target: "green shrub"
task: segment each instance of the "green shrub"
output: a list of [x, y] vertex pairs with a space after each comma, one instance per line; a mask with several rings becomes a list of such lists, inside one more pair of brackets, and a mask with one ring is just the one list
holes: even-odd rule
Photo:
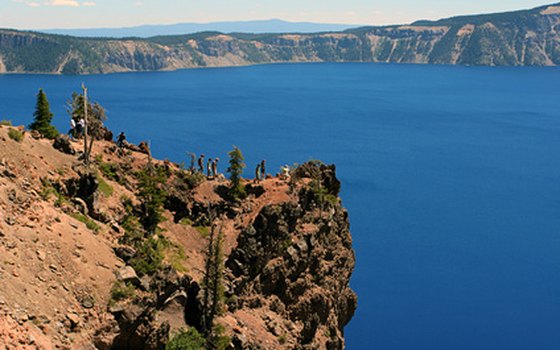
[[82, 214], [76, 213], [70, 215], [77, 220], [85, 224], [87, 228], [97, 233], [101, 230], [101, 228], [95, 221], [88, 217]]
[[203, 238], [207, 238], [209, 235], [210, 231], [209, 227], [205, 226], [196, 226], [195, 228]]
[[187, 258], [183, 248], [181, 246], [174, 244], [169, 244], [166, 250], [166, 256], [170, 266], [174, 269], [179, 272], [186, 272], [187, 270], [183, 263]]
[[103, 175], [107, 178], [112, 180], [116, 180], [117, 179], [117, 175], [116, 174], [117, 168], [116, 164], [110, 163], [100, 162], [99, 164], [99, 168]]
[[0, 120], [0, 126], [11, 126], [13, 125], [11, 121], [9, 120]]
[[111, 292], [111, 299], [118, 302], [119, 301], [132, 298], [135, 294], [135, 288], [132, 284], [127, 284], [121, 281], [116, 281], [112, 287]]
[[108, 184], [101, 176], [97, 176], [97, 177], [99, 184], [99, 188], [98, 186], [99, 191], [105, 195], [106, 197], [110, 197], [113, 193], [114, 191], [113, 187]]
[[281, 334], [283, 335], [278, 336], [278, 340], [281, 345], [282, 345], [286, 344], [287, 340], [287, 335], [285, 334]]
[[143, 242], [138, 246], [136, 255], [131, 259], [130, 264], [140, 276], [148, 275], [152, 275], [157, 272], [159, 268], [161, 268], [164, 257], [163, 251], [164, 249], [162, 242], [158, 239], [150, 237]]
[[166, 346], [165, 350], [203, 350], [205, 347], [205, 338], [192, 327], [186, 331], [182, 328], [178, 333], [173, 336]]
[[212, 348], [218, 350], [225, 350], [229, 346], [231, 342], [231, 338], [228, 336], [224, 335], [225, 331], [225, 327], [219, 324], [216, 324], [213, 328], [211, 335], [210, 333], [209, 339], [212, 345], [213, 345]]
[[329, 193], [327, 189], [321, 185], [320, 181], [313, 180], [311, 184], [311, 189], [313, 192], [316, 200], [319, 207], [323, 209], [328, 204], [334, 206], [338, 204], [338, 198], [335, 196]]
[[164, 220], [163, 213], [163, 205], [167, 197], [167, 193], [164, 188], [167, 178], [169, 175], [164, 167], [154, 166], [150, 164], [148, 168], [137, 173], [138, 181], [138, 191], [137, 196], [141, 202], [140, 211], [141, 212], [140, 221], [146, 231], [151, 234], [155, 233], [159, 224]]
[[206, 181], [206, 176], [202, 173], [196, 172], [192, 173], [188, 171], [181, 170], [177, 172], [177, 178], [185, 184], [188, 189], [193, 189], [197, 187], [205, 181]]
[[59, 208], [63, 206], [64, 204], [68, 202], [67, 198], [62, 195], [61, 193], [57, 193], [57, 198], [55, 202], [54, 203], [55, 207]]
[[120, 175], [119, 174], [119, 168], [118, 164], [114, 163], [109, 163], [103, 162], [101, 157], [100, 156], [96, 156], [96, 162], [97, 160], [99, 170], [100, 170], [104, 177], [108, 179], [116, 182], [124, 186], [126, 181], [125, 178]]
[[124, 229], [125, 233], [121, 239], [121, 243], [129, 245], [135, 246], [144, 239], [144, 233], [141, 225], [137, 218], [133, 215], [127, 214], [121, 223], [121, 227]]
[[186, 218], [182, 218], [179, 222], [181, 225], [188, 226], [192, 226], [193, 224], [192, 220], [191, 219], [184, 217]]
[[287, 239], [283, 241], [282, 240], [281, 246], [281, 250], [282, 252], [287, 251], [287, 250], [293, 243], [291, 239]]
[[21, 142], [22, 141], [24, 137], [24, 133], [21, 131], [17, 129], [11, 128], [8, 132], [8, 136], [13, 140], [17, 142]]
[[55, 186], [55, 184], [48, 179], [42, 178], [41, 181], [41, 191], [39, 194], [44, 201], [48, 201], [53, 195], [56, 199], [54, 203], [55, 207], [60, 207], [64, 204], [68, 202], [68, 200], [60, 191], [59, 186]]
[[57, 189], [53, 186], [52, 182], [47, 179], [43, 178], [42, 177], [41, 182], [42, 188], [40, 193], [39, 194], [42, 199], [46, 201], [50, 199], [53, 195], [57, 197], [57, 199], [60, 195]]
[[94, 157], [94, 159], [98, 166], [98, 168], [102, 173], [103, 175], [109, 179], [114, 180], [116, 176], [117, 165], [114, 163], [107, 163], [103, 161], [103, 156], [99, 154]]

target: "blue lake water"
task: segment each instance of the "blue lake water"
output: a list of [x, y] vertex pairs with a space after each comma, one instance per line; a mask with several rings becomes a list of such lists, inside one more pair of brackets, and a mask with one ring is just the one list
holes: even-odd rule
[[355, 64], [303, 64], [79, 77], [28, 75], [0, 75], [0, 119], [29, 124], [38, 87], [46, 89], [57, 124], [63, 132], [69, 128], [64, 103], [84, 80], [93, 98], [108, 108], [109, 126], [115, 131], [125, 130], [130, 141], [150, 140], [157, 157], [188, 162], [187, 151], [220, 157], [225, 164], [226, 153], [235, 144], [243, 150], [251, 171], [258, 160], [266, 158], [272, 171], [284, 164], [316, 159], [336, 164], [343, 186], [344, 205], [349, 209], [357, 262], [352, 284], [359, 297], [359, 309], [346, 331], [347, 349], [411, 350], [560, 349], [560, 68], [479, 68], [436, 66]]

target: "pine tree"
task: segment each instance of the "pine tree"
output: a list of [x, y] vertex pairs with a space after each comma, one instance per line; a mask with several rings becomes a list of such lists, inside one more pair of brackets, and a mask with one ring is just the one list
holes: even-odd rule
[[219, 316], [222, 312], [224, 297], [224, 286], [223, 282], [224, 268], [223, 244], [224, 238], [222, 230], [220, 227], [214, 243], [212, 262], [212, 272], [211, 279], [212, 277], [211, 306], [209, 309], [209, 319], [213, 322], [216, 316]]
[[34, 122], [29, 125], [29, 129], [36, 131], [43, 137], [50, 139], [56, 138], [59, 134], [58, 130], [54, 127], [51, 123], [53, 116], [50, 110], [49, 102], [46, 95], [42, 89], [40, 89], [37, 95], [37, 99], [36, 108], [34, 114]]
[[202, 284], [203, 288], [202, 317], [201, 323], [203, 335], [208, 336], [211, 331], [213, 321], [210, 317], [210, 313], [213, 287], [213, 280], [212, 273], [214, 269], [213, 264], [215, 240], [215, 227], [212, 225], [208, 239], [208, 242], [205, 254], [205, 271]]
[[225, 291], [223, 279], [224, 279], [224, 258], [223, 247], [224, 237], [221, 226], [218, 230], [217, 237], [215, 227], [213, 226], [209, 236], [205, 260], [205, 272], [203, 280], [203, 302], [202, 325], [202, 331], [206, 338], [206, 349], [210, 350], [223, 349], [225, 343], [222, 329], [219, 325], [215, 324], [215, 319], [222, 314], [222, 310], [224, 303], [224, 298]]
[[163, 220], [163, 207], [167, 194], [163, 187], [166, 181], [168, 175], [163, 167], [155, 166], [153, 164], [149, 163], [147, 168], [138, 173], [138, 193], [137, 195], [141, 202], [141, 214], [140, 221], [146, 231], [150, 234], [155, 234], [159, 225]]
[[244, 158], [239, 148], [235, 147], [228, 154], [230, 158], [229, 162], [230, 166], [227, 170], [230, 175], [231, 184], [229, 190], [229, 195], [234, 199], [241, 199], [246, 197], [246, 193], [245, 188], [241, 183], [241, 177], [243, 170], [246, 166], [244, 162]]

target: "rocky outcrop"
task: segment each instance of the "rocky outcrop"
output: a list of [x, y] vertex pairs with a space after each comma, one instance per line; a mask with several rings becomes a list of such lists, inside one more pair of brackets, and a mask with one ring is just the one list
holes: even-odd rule
[[178, 275], [176, 271], [168, 267], [151, 277], [146, 276], [140, 281], [132, 267], [128, 266], [116, 272], [118, 281], [133, 283], [138, 285], [142, 284], [141, 288], [145, 291], [144, 298], [135, 300], [130, 304], [118, 304], [109, 308], [115, 318], [99, 330], [95, 337], [95, 342], [98, 348], [125, 349], [138, 349], [155, 350], [164, 349], [169, 339], [171, 327], [168, 321], [159, 319], [158, 316], [170, 309], [173, 316], [178, 318], [178, 322], [185, 324], [185, 311], [187, 307], [187, 300], [196, 302], [196, 295], [188, 294], [188, 291], [192, 289], [190, 278]]
[[405, 26], [367, 27], [336, 33], [298, 34], [272, 34], [268, 35], [203, 33], [180, 36], [156, 37], [148, 39], [90, 39], [0, 29], [0, 71], [76, 74], [170, 70], [184, 68], [219, 66], [237, 66], [255, 64], [287, 62], [382, 62], [405, 63], [516, 66], [529, 65], [551, 66], [560, 65], [560, 3], [525, 11], [487, 15], [458, 17], [433, 22], [421, 21]]
[[75, 155], [76, 151], [70, 141], [69, 137], [66, 135], [59, 135], [55, 140], [53, 144], [53, 147], [58, 150], [64, 153], [71, 155]]
[[[54, 149], [52, 141], [27, 137], [15, 148], [7, 135], [9, 128], [0, 126], [0, 253], [6, 259], [0, 270], [3, 283], [0, 293], [0, 324], [18, 324], [17, 333], [0, 328], [0, 339], [6, 337], [19, 342], [13, 335], [20, 333], [53, 343], [50, 347], [86, 349], [164, 349], [170, 338], [182, 329], [197, 330], [210, 340], [209, 330], [215, 328], [220, 340], [229, 349], [342, 349], [344, 345], [344, 327], [353, 315], [358, 300], [348, 285], [354, 266], [354, 256], [347, 215], [338, 198], [340, 187], [335, 167], [313, 162], [302, 165], [289, 176], [268, 177], [257, 184], [247, 181], [247, 198], [235, 200], [219, 195], [229, 184], [225, 178], [210, 178], [185, 170], [177, 164], [147, 158], [145, 153], [133, 151], [117, 156], [114, 143], [100, 140], [93, 145], [94, 160], [87, 168], [79, 158]], [[141, 175], [148, 162], [165, 175], [158, 182], [162, 189], [161, 210], [162, 219], [155, 233], [144, 229], [140, 220], [142, 213]], [[223, 270], [211, 283], [226, 296], [220, 294], [209, 327], [207, 290], [210, 267], [207, 260], [212, 234], [220, 231], [220, 254], [214, 255], [214, 271]], [[41, 303], [36, 302], [36, 295], [41, 295]], [[79, 149], [79, 141], [71, 141]]]
[[1, 55], [0, 56], [0, 73], [6, 73], [6, 68]]
[[[296, 339], [294, 349], [344, 349], [343, 329], [352, 317], [357, 305], [357, 297], [348, 285], [355, 261], [349, 227], [347, 212], [335, 202], [322, 207], [307, 206], [307, 209], [299, 203], [265, 207], [259, 214], [251, 226], [239, 236], [237, 246], [232, 252], [226, 264], [231, 272], [232, 295], [236, 295], [238, 299], [238, 307], [259, 308], [265, 305], [277, 314], [293, 323], [298, 332], [291, 335]], [[321, 182], [332, 186], [326, 188], [327, 192], [337, 193], [340, 185], [334, 176], [334, 168], [309, 164], [302, 167], [299, 176], [311, 176]], [[308, 202], [306, 198], [301, 198], [301, 202]], [[282, 329], [273, 332], [282, 333]]]

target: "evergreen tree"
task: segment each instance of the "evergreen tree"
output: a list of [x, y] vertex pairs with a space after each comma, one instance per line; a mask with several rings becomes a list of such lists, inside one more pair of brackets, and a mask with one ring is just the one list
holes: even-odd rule
[[221, 328], [214, 323], [215, 318], [222, 314], [225, 297], [225, 290], [223, 281], [224, 277], [224, 258], [223, 247], [224, 237], [221, 228], [215, 241], [213, 252], [212, 271], [212, 279], [211, 304], [209, 310], [209, 319], [211, 323], [211, 331], [207, 339], [207, 349], [214, 350], [222, 349], [220, 345], [222, 336]]
[[190, 328], [186, 331], [182, 329], [174, 336], [170, 340], [166, 345], [165, 350], [204, 350], [205, 340], [194, 328]]
[[246, 166], [244, 162], [244, 158], [239, 148], [235, 147], [228, 154], [230, 158], [229, 162], [230, 166], [227, 170], [230, 176], [231, 184], [229, 190], [229, 195], [234, 199], [241, 199], [246, 197], [246, 193], [245, 188], [241, 183], [241, 177], [243, 170]]
[[205, 259], [205, 272], [203, 280], [203, 301], [202, 324], [202, 332], [206, 338], [206, 349], [211, 350], [222, 349], [224, 341], [222, 334], [223, 332], [220, 326], [215, 323], [216, 317], [221, 315], [225, 297], [224, 298], [225, 291], [223, 279], [224, 279], [224, 256], [223, 247], [224, 237], [221, 227], [216, 234], [215, 226], [213, 226], [209, 236]]
[[210, 313], [212, 296], [213, 287], [212, 285], [213, 281], [212, 274], [213, 268], [214, 270], [213, 264], [215, 240], [215, 227], [212, 225], [208, 239], [208, 242], [205, 254], [205, 272], [203, 278], [202, 285], [203, 289], [202, 314], [201, 327], [202, 325], [202, 333], [206, 336], [208, 336], [212, 328], [213, 321], [210, 317]]
[[141, 202], [141, 214], [140, 221], [145, 230], [150, 234], [156, 233], [158, 226], [163, 220], [163, 207], [167, 194], [163, 186], [165, 183], [168, 175], [163, 167], [155, 166], [150, 163], [146, 169], [138, 173], [138, 197]]
[[50, 139], [56, 138], [59, 134], [58, 130], [54, 127], [51, 123], [53, 116], [50, 110], [49, 102], [46, 95], [42, 89], [40, 89], [37, 95], [37, 99], [36, 106], [34, 114], [34, 122], [29, 125], [29, 129], [36, 131], [43, 137]]

